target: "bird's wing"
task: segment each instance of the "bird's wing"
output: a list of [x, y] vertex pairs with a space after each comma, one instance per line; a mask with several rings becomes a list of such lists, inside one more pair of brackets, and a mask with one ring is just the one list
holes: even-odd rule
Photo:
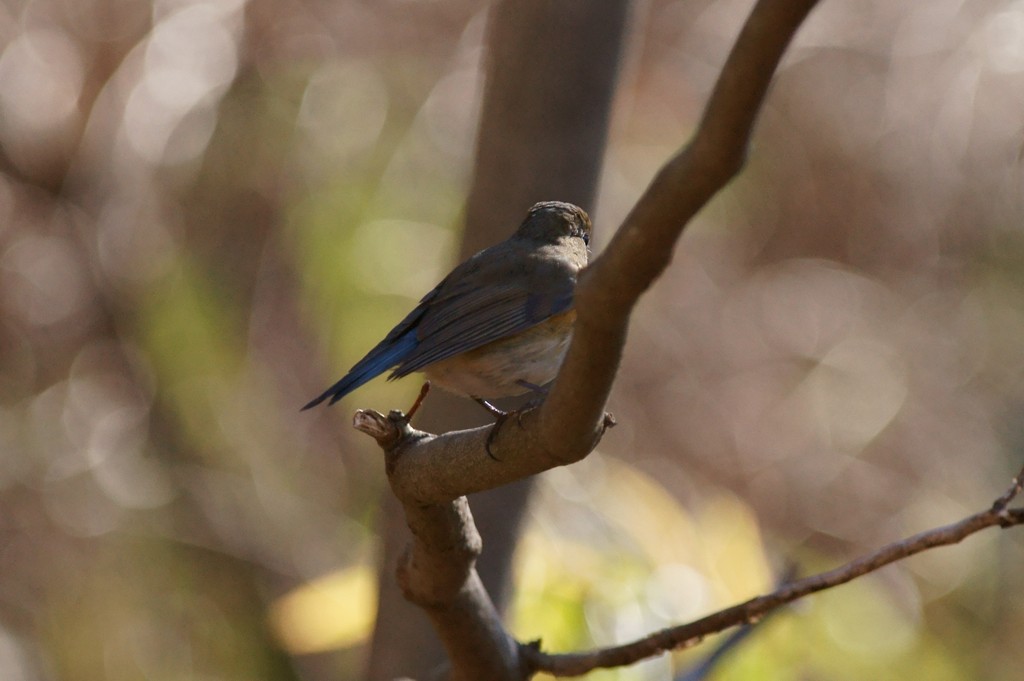
[[434, 289], [424, 297], [424, 301], [411, 312], [381, 341], [358, 362], [337, 382], [302, 408], [304, 410], [311, 408], [330, 398], [329, 404], [333, 404], [349, 393], [385, 371], [400, 363], [418, 344], [414, 328], [417, 322], [426, 311], [425, 302], [438, 291]]
[[575, 270], [567, 263], [541, 265], [527, 276], [506, 265], [494, 272], [496, 283], [488, 285], [473, 285], [474, 281], [487, 281], [490, 277], [450, 277], [424, 299], [425, 312], [415, 327], [419, 343], [399, 364], [391, 376], [397, 378], [422, 369], [428, 365], [526, 330], [553, 316], [571, 310], [575, 283]]

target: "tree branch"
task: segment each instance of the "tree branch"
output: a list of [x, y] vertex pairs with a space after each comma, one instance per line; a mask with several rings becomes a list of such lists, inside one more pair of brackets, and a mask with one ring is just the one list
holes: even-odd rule
[[722, 71], [694, 139], [663, 167], [621, 226], [603, 254], [583, 273], [575, 294], [576, 318], [573, 340], [558, 376], [543, 405], [501, 428], [491, 446], [500, 461], [491, 460], [483, 447], [491, 427], [452, 432], [410, 440], [400, 467], [395, 469], [391, 483], [423, 503], [448, 501], [465, 494], [486, 490], [582, 459], [594, 449], [610, 422], [604, 410], [619, 363], [633, 305], [668, 264], [675, 244], [688, 221], [741, 169], [754, 121], [776, 66], [793, 35], [818, 0], [760, 0], [756, 5]]
[[657, 175], [600, 258], [581, 276], [574, 301], [577, 313], [573, 339], [557, 379], [543, 405], [503, 424], [490, 446], [497, 461], [484, 450], [490, 427], [433, 435], [414, 430], [399, 411], [385, 417], [374, 412], [357, 412], [354, 426], [375, 437], [385, 452], [389, 483], [404, 509], [415, 538], [398, 572], [406, 598], [423, 606], [445, 643], [451, 659], [451, 679], [527, 679], [532, 647], [517, 645], [504, 628], [474, 569], [480, 541], [463, 495], [492, 488], [581, 459], [592, 451], [611, 422], [604, 409], [618, 368], [633, 304], [669, 264], [673, 248], [688, 220], [741, 169], [755, 118], [781, 56], [816, 0], [759, 0], [725, 65], [692, 143], [679, 152]]
[[1023, 468], [1014, 479], [1010, 488], [987, 509], [952, 524], [936, 528], [888, 545], [872, 553], [833, 570], [790, 582], [773, 592], [725, 609], [690, 623], [662, 630], [631, 643], [582, 653], [564, 654], [545, 654], [536, 647], [523, 648], [532, 670], [547, 672], [557, 676], [578, 676], [595, 669], [627, 665], [667, 651], [689, 648], [699, 643], [707, 636], [738, 625], [754, 622], [774, 610], [810, 594], [844, 584], [894, 562], [936, 547], [955, 544], [984, 529], [996, 526], [1003, 528], [1024, 524], [1024, 508], [1007, 508], [1011, 501], [1021, 492], [1024, 476]]
[[[399, 584], [406, 598], [424, 609], [449, 655], [451, 681], [473, 681], [479, 679], [492, 679], [496, 681], [521, 681], [529, 676], [519, 645], [506, 630], [475, 569], [482, 545], [465, 497], [441, 503], [421, 503], [415, 497], [395, 489], [414, 539], [399, 562], [397, 574]], [[431, 436], [411, 428], [405, 415], [395, 410], [386, 417], [376, 412], [359, 410], [354, 417], [354, 428], [375, 438], [384, 451], [389, 479], [412, 443]]]
[[[487, 9], [485, 81], [470, 188], [466, 200], [461, 252], [462, 259], [507, 236], [509, 228], [522, 218], [524, 208], [539, 200], [557, 198], [592, 210], [603, 159], [621, 52], [636, 3], [626, 0], [494, 0]], [[366, 678], [385, 681], [433, 666], [446, 659], [440, 645], [432, 645], [431, 624], [411, 608], [391, 580], [392, 565], [408, 540], [399, 504], [385, 504], [385, 522], [393, 531], [384, 537], [382, 588]], [[511, 559], [517, 531], [525, 513], [530, 483], [500, 486], [472, 501], [476, 522], [489, 547], [478, 565], [479, 574], [500, 612], [507, 597]], [[465, 399], [431, 399], [419, 420], [435, 432], [451, 430], [453, 422], [480, 417], [479, 407]], [[426, 641], [413, 647], [405, 641]]]
[[573, 342], [541, 413], [541, 438], [553, 458], [567, 464], [580, 459], [592, 450], [601, 436], [603, 412], [625, 343], [631, 311], [638, 298], [669, 265], [674, 247], [689, 220], [738, 173], [744, 162], [753, 126], [775, 70], [793, 36], [818, 0], [759, 0], [745, 24], [713, 90], [694, 139], [661, 169], [600, 257], [582, 274], [574, 296], [577, 312]]

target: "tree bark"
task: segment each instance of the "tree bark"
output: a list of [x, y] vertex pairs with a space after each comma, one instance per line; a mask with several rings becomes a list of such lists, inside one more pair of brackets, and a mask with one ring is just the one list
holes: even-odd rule
[[[573, 202], [592, 212], [606, 141], [612, 101], [626, 29], [628, 3], [624, 0], [593, 3], [586, 0], [504, 0], [493, 5], [488, 23], [486, 81], [471, 189], [467, 201], [461, 259], [507, 237], [535, 201], [554, 199]], [[384, 546], [380, 575], [381, 593], [367, 676], [370, 680], [388, 680], [405, 675], [421, 678], [444, 662], [445, 655], [427, 615], [406, 600], [393, 577], [398, 557], [411, 538], [400, 505], [390, 498], [384, 502]], [[499, 613], [507, 606], [511, 560], [532, 484], [525, 480], [471, 497], [476, 521], [488, 549], [479, 564], [480, 579]], [[468, 401], [441, 395], [434, 391], [417, 420], [431, 431], [442, 432], [482, 421], [480, 407]]]

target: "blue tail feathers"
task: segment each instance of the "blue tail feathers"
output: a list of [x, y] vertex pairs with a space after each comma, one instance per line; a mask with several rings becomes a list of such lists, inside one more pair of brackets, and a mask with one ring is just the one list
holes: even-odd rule
[[329, 404], [333, 404], [349, 393], [402, 361], [419, 343], [414, 330], [409, 330], [397, 339], [387, 338], [350, 369], [347, 374], [322, 394], [305, 405], [301, 410], [307, 410], [330, 398]]

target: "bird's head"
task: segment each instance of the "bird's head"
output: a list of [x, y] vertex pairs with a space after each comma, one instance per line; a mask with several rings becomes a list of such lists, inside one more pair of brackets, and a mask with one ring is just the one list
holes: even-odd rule
[[517, 236], [549, 242], [554, 242], [563, 237], [576, 237], [582, 239], [585, 244], [589, 245], [591, 230], [591, 220], [586, 212], [574, 204], [556, 201], [544, 201], [533, 205], [517, 232]]

